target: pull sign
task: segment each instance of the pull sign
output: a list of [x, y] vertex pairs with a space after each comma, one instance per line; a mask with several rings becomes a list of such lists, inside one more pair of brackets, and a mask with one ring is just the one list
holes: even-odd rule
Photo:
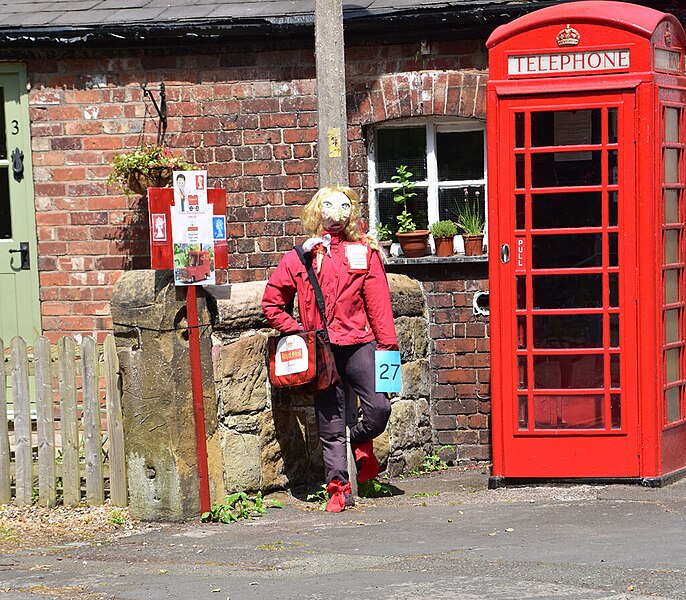
[[516, 242], [516, 268], [521, 269], [525, 269], [525, 240], [522, 238], [518, 238]]

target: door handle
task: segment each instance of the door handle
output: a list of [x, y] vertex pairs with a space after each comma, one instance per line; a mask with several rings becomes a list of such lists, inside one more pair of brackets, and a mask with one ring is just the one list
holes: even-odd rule
[[18, 147], [13, 150], [11, 154], [12, 164], [12, 169], [15, 180], [19, 182], [22, 180], [24, 172], [24, 166], [23, 162], [24, 158], [24, 154]]
[[509, 262], [510, 258], [510, 252], [509, 245], [504, 243], [501, 247], [501, 262], [505, 264]]
[[31, 266], [30, 265], [29, 242], [20, 242], [20, 249], [9, 249], [8, 253], [20, 253], [20, 257], [21, 261], [20, 268], [22, 270], [30, 270]]

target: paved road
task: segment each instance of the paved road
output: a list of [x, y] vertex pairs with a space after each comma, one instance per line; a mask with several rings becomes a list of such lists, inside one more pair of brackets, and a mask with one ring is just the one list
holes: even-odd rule
[[553, 486], [487, 490], [485, 474], [453, 471], [394, 482], [404, 492], [392, 498], [361, 501], [355, 509], [336, 515], [314, 510], [292, 497], [283, 510], [273, 510], [258, 520], [227, 525], [175, 524], [101, 545], [75, 545], [0, 556], [0, 587], [6, 600], [85, 599], [299, 600], [304, 599], [378, 600], [509, 599], [686, 599], [686, 479], [658, 490], [632, 486]]

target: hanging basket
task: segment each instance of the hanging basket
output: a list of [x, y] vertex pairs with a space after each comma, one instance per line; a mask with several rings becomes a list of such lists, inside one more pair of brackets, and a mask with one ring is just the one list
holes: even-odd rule
[[127, 181], [127, 187], [133, 192], [140, 195], [146, 195], [148, 187], [169, 187], [172, 183], [173, 173], [170, 167], [150, 167], [147, 173], [137, 170], [132, 171], [128, 176]]

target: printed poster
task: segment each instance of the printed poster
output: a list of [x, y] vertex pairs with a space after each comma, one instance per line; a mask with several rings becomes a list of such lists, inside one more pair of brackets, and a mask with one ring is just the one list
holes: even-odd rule
[[217, 226], [213, 218], [212, 207], [207, 200], [207, 171], [173, 171], [174, 203], [171, 208], [172, 236], [174, 259], [174, 272], [175, 284], [180, 286], [215, 284], [214, 250], [215, 230]]

